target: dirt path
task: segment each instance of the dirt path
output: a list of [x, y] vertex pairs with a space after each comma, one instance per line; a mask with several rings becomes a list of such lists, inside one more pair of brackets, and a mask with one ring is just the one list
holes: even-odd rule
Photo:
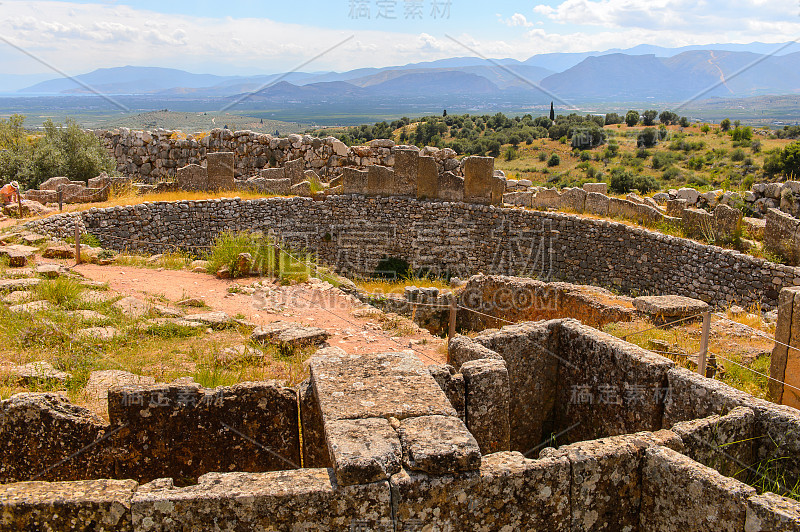
[[228, 289], [233, 285], [243, 286], [249, 292], [248, 285], [255, 283], [258, 279], [223, 280], [207, 274], [182, 271], [82, 264], [72, 269], [90, 279], [108, 283], [111, 289], [122, 294], [172, 303], [191, 297], [202, 298], [211, 309], [225, 312], [231, 316], [238, 316], [260, 325], [280, 321], [285, 321], [324, 328], [331, 334], [329, 344], [352, 354], [413, 349], [426, 364], [445, 363], [444, 340], [422, 330], [416, 330], [413, 334], [400, 336], [398, 331], [385, 331], [377, 318], [357, 318], [351, 313], [364, 305], [325, 282], [312, 282], [289, 286], [280, 286], [270, 281], [253, 293], [229, 293]]

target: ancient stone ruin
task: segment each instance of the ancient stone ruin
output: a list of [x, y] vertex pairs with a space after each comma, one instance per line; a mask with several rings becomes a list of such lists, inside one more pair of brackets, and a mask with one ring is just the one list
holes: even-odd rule
[[215, 529], [438, 530], [800, 530], [800, 504], [768, 493], [759, 494], [744, 482], [750, 473], [743, 465], [777, 458], [787, 480], [800, 476], [800, 412], [758, 399], [675, 366], [673, 362], [568, 319], [513, 325], [471, 338], [457, 337], [450, 341], [449, 366], [427, 366], [410, 352], [351, 355], [335, 348], [322, 349], [310, 362], [310, 379], [296, 390], [265, 382], [206, 390], [195, 386], [123, 386], [110, 390], [108, 425], [62, 399], [46, 394], [22, 394], [1, 403], [3, 529], [31, 530], [46, 522], [49, 530], [186, 530]]

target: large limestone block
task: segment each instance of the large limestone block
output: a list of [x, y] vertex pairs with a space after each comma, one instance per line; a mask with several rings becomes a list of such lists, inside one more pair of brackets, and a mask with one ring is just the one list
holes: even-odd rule
[[428, 156], [418, 157], [417, 186], [417, 199], [434, 199], [438, 197], [439, 193], [439, 177], [435, 158]]
[[641, 527], [645, 530], [658, 530], [666, 532], [696, 531], [701, 532], [739, 532], [744, 530], [748, 498], [756, 494], [755, 489], [738, 481], [721, 475], [716, 471], [700, 464], [681, 454], [663, 447], [655, 447], [645, 450], [645, 461], [642, 473], [642, 492]]
[[583, 183], [583, 189], [588, 193], [594, 193], [607, 194], [608, 184], [603, 182], [597, 183]]
[[285, 168], [266, 168], [259, 171], [259, 177], [266, 179], [287, 179]]
[[459, 419], [465, 420], [465, 391], [463, 375], [460, 373], [456, 373], [452, 365], [440, 365], [432, 364], [427, 367], [428, 371], [436, 381], [444, 392], [452, 406], [456, 409]]
[[766, 248], [773, 252], [778, 254], [793, 263], [796, 263], [800, 258], [800, 238], [798, 238], [798, 230], [800, 230], [800, 220], [792, 216], [777, 209], [772, 208], [767, 211], [764, 235], [764, 244]]
[[510, 450], [510, 433], [509, 410], [511, 393], [507, 368], [504, 360], [490, 358], [467, 362], [460, 367], [464, 377], [466, 397], [466, 412], [467, 426], [478, 442], [481, 450], [484, 454]]
[[404, 196], [413, 196], [417, 194], [417, 186], [419, 166], [419, 149], [415, 147], [401, 148], [397, 147], [392, 150], [394, 158], [394, 179], [393, 195]]
[[192, 191], [203, 191], [208, 189], [208, 169], [194, 163], [177, 169], [177, 178], [178, 186], [181, 190]]
[[162, 477], [194, 478], [211, 471], [264, 471], [300, 468], [297, 391], [269, 382], [259, 382], [209, 389], [193, 385], [126, 386], [112, 388], [108, 393], [108, 408], [111, 427], [119, 430], [109, 442], [110, 452], [124, 458], [119, 460], [119, 474], [146, 481]]
[[596, 192], [589, 192], [586, 197], [585, 204], [585, 211], [591, 214], [604, 217], [608, 216], [609, 210], [609, 197], [603, 194]]
[[789, 532], [800, 532], [800, 502], [769, 492], [759, 495], [754, 495], [748, 499], [744, 532], [776, 531]]
[[564, 457], [533, 460], [526, 459], [519, 452], [499, 452], [484, 457], [479, 471], [451, 476], [432, 476], [421, 472], [403, 471], [393, 476], [391, 480], [397, 530], [419, 530], [429, 528], [433, 530], [521, 530], [563, 532], [570, 531], [570, 464]]
[[713, 213], [716, 231], [718, 235], [724, 238], [731, 238], [741, 230], [743, 216], [742, 211], [723, 204], [716, 206]]
[[456, 412], [436, 382], [425, 369], [423, 362], [416, 355], [405, 353], [379, 353], [367, 355], [315, 356], [310, 359], [311, 382], [315, 389], [325, 421], [338, 419], [385, 418], [394, 417], [401, 420], [410, 417], [429, 415], [457, 416]]
[[303, 463], [305, 468], [331, 467], [330, 458], [325, 438], [322, 414], [318, 402], [308, 381], [304, 381], [298, 389], [303, 441]]
[[292, 185], [296, 185], [306, 180], [304, 172], [305, 168], [305, 164], [304, 160], [299, 158], [285, 162], [283, 168], [285, 173], [285, 177], [290, 179]]
[[586, 204], [587, 193], [584, 189], [576, 188], [567, 188], [562, 191], [560, 198], [560, 209], [580, 213], [584, 212]]
[[386, 418], [370, 418], [368, 419], [344, 419], [325, 422], [325, 432], [332, 465], [338, 484], [345, 486], [388, 480], [392, 475], [400, 471], [403, 453], [399, 437]]
[[367, 184], [368, 172], [347, 166], [343, 171], [343, 194], [367, 194]]
[[134, 480], [88, 480], [72, 482], [24, 482], [0, 485], [0, 528], [10, 531], [35, 530], [57, 531], [62, 530], [92, 530], [100, 532], [121, 531], [133, 531], [130, 511], [131, 503], [138, 486]]
[[395, 174], [392, 169], [384, 166], [374, 165], [370, 165], [367, 169], [367, 195], [388, 196], [393, 195], [394, 189]]
[[234, 190], [235, 186], [235, 157], [233, 152], [216, 152], [207, 154], [207, 163], [208, 185], [208, 190]]
[[367, 530], [384, 530], [391, 522], [391, 494], [387, 481], [347, 487], [338, 485], [328, 469], [301, 469], [303, 470], [259, 473], [210, 473], [201, 477], [196, 485], [175, 488], [171, 481], [160, 481], [138, 488], [131, 509], [135, 530], [142, 532], [159, 532], [163, 530], [268, 530], [352, 530], [355, 525]]
[[403, 463], [406, 470], [420, 471], [433, 475], [445, 475], [477, 470], [481, 463], [481, 450], [476, 440], [461, 420], [455, 417], [439, 416], [421, 416], [404, 420], [397, 429], [403, 452]]
[[633, 299], [633, 305], [638, 311], [648, 315], [652, 319], [662, 322], [668, 322], [680, 319], [693, 317], [697, 320], [702, 319], [698, 315], [709, 310], [709, 305], [703, 301], [683, 296], [669, 295], [662, 296], [643, 296]]
[[491, 204], [492, 200], [492, 195], [494, 183], [494, 158], [490, 157], [469, 156], [462, 161], [464, 176], [464, 200], [469, 203]]
[[450, 171], [446, 171], [438, 176], [438, 198], [445, 201], [460, 202], [465, 200], [465, 179], [457, 175]]

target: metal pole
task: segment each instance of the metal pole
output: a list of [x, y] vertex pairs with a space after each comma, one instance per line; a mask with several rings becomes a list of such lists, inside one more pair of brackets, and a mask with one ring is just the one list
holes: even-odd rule
[[703, 315], [703, 319], [701, 343], [698, 364], [698, 373], [706, 377], [707, 364], [708, 344], [709, 339], [711, 315], [710, 311], [706, 311]]
[[80, 228], [76, 220], [75, 227], [75, 253], [76, 265], [81, 263], [81, 243], [80, 241], [81, 237], [80, 232]]

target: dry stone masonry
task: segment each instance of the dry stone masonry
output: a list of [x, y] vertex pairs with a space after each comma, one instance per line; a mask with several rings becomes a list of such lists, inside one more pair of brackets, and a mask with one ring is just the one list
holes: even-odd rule
[[[427, 367], [411, 352], [350, 355], [337, 348], [323, 348], [310, 361], [311, 379], [296, 390], [255, 383], [215, 389], [121, 386], [109, 391], [110, 405], [126, 397], [125, 422], [135, 440], [123, 446], [113, 430], [65, 401], [46, 394], [21, 394], [0, 403], [4, 415], [0, 439], [3, 443], [0, 528], [4, 530], [76, 530], [161, 531], [184, 530], [522, 530], [575, 531], [606, 530], [653, 531], [800, 531], [800, 503], [768, 492], [761, 494], [744, 482], [754, 480], [734, 463], [772, 460], [792, 485], [800, 475], [800, 412], [777, 406], [675, 366], [673, 362], [568, 319], [516, 325], [450, 341], [449, 366]], [[200, 453], [180, 447], [180, 440], [202, 428], [210, 443]], [[106, 460], [130, 453], [140, 470], [106, 468]], [[86, 450], [80, 464], [63, 461], [78, 445]], [[219, 404], [206, 410], [189, 403], [209, 395]], [[300, 459], [298, 434], [302, 424], [302, 465], [288, 462]], [[276, 454], [282, 457], [283, 467], [271, 466]]]

